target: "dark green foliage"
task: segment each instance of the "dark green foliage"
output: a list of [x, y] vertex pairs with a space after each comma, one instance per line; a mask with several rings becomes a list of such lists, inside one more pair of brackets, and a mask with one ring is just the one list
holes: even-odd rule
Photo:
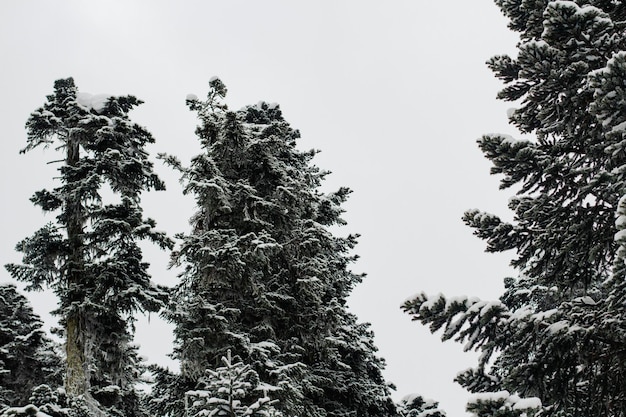
[[[517, 193], [509, 202], [515, 220], [506, 223], [497, 216], [477, 211], [466, 212], [464, 220], [487, 245], [488, 252], [516, 250], [512, 264], [520, 275], [506, 280], [506, 291], [497, 303], [469, 299], [420, 296], [404, 305], [406, 310], [434, 330], [443, 329], [443, 337], [466, 342], [466, 348], [482, 351], [478, 367], [461, 374], [457, 380], [470, 391], [480, 393], [508, 392], [521, 397], [537, 397], [542, 401], [541, 416], [579, 416], [598, 415], [618, 417], [626, 415], [626, 324], [623, 233], [626, 222], [614, 220], [625, 211], [620, 200], [626, 192], [626, 154], [624, 146], [626, 113], [623, 109], [626, 87], [625, 25], [626, 9], [622, 2], [602, 1], [496, 1], [521, 37], [518, 57], [496, 56], [487, 63], [506, 84], [498, 98], [521, 103], [509, 120], [522, 132], [534, 134], [535, 139], [519, 141], [500, 135], [483, 136], [478, 145], [493, 165], [491, 173], [502, 175], [501, 188], [517, 187]], [[469, 404], [472, 412], [479, 416], [518, 415], [520, 410], [499, 414], [500, 400]]]
[[182, 173], [184, 192], [195, 197], [198, 209], [191, 219], [192, 233], [179, 236], [183, 242], [173, 255], [173, 264], [184, 268], [166, 316], [176, 325], [174, 357], [181, 362], [181, 376], [174, 376], [165, 371], [158, 373], [153, 410], [162, 415], [168, 412], [181, 417], [185, 410], [176, 411], [161, 397], [175, 398], [189, 390], [194, 390], [207, 369], [215, 369], [229, 349], [255, 371], [263, 383], [275, 388], [276, 408], [287, 415], [326, 416], [393, 416], [394, 410], [381, 374], [383, 361], [375, 356], [371, 332], [346, 310], [346, 298], [362, 277], [349, 271], [348, 266], [356, 258], [350, 254], [356, 243], [356, 236], [336, 237], [327, 230], [329, 226], [343, 224], [341, 206], [351, 191], [343, 188], [334, 193], [324, 194], [317, 190], [326, 174], [311, 164], [315, 151], [302, 152], [296, 149], [296, 140], [301, 136], [284, 120], [279, 106], [262, 103], [231, 112], [219, 100], [227, 90], [216, 78], [212, 83], [207, 101], [188, 100], [189, 107], [197, 113], [201, 122], [196, 131], [204, 152], [192, 159], [190, 167], [185, 167], [174, 157], [162, 156], [168, 163]]
[[23, 264], [5, 266], [14, 278], [27, 283], [29, 289], [51, 288], [59, 298], [59, 308], [55, 311], [60, 317], [66, 340], [66, 375], [65, 386], [70, 397], [84, 395], [98, 399], [103, 407], [111, 412], [130, 416], [138, 413], [134, 384], [141, 370], [136, 349], [130, 346], [132, 315], [138, 311], [159, 311], [166, 299], [166, 292], [152, 284], [138, 243], [141, 239], [151, 241], [163, 248], [171, 247], [172, 243], [163, 233], [154, 229], [155, 221], [144, 218], [139, 204], [141, 191], [152, 189], [162, 190], [165, 186], [153, 172], [144, 146], [154, 141], [149, 132], [129, 119], [128, 112], [141, 102], [133, 96], [101, 98], [80, 93], [70, 78], [56, 81], [54, 91], [43, 106], [32, 113], [26, 124], [28, 139], [24, 152], [42, 146], [52, 145], [63, 153], [64, 162], [59, 168], [60, 185], [54, 189], [37, 191], [31, 201], [44, 211], [57, 213], [56, 222], [48, 224], [17, 245], [17, 250], [23, 253]]
[[33, 311], [27, 299], [18, 292], [15, 286], [7, 284], [0, 284], [0, 410], [7, 406], [19, 406], [27, 403], [34, 386], [44, 383], [55, 385], [61, 384], [62, 364], [53, 344], [45, 335], [40, 318]]

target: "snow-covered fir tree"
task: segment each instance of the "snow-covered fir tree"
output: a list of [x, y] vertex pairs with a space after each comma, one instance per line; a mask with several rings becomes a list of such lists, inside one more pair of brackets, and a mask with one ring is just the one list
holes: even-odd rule
[[[487, 63], [506, 85], [498, 97], [519, 104], [509, 119], [520, 131], [536, 136], [530, 140], [517, 140], [501, 135], [485, 135], [478, 143], [487, 158], [493, 163], [492, 174], [502, 174], [501, 189], [515, 186], [518, 191], [508, 204], [515, 215], [512, 222], [502, 221], [498, 216], [475, 210], [468, 211], [463, 218], [487, 244], [488, 252], [516, 251], [512, 264], [519, 275], [505, 280], [506, 291], [497, 302], [487, 302], [466, 297], [418, 296], [403, 307], [418, 320], [435, 330], [443, 329], [443, 338], [466, 342], [466, 348], [482, 351], [478, 366], [459, 375], [457, 381], [476, 395], [467, 407], [477, 416], [521, 415], [527, 406], [543, 416], [602, 416], [622, 417], [626, 415], [626, 271], [625, 204], [622, 198], [626, 192], [626, 72], [626, 4], [620, 1], [551, 1], [499, 0], [495, 1], [510, 20], [510, 27], [521, 34], [517, 57], [496, 56]], [[498, 414], [501, 407], [509, 408], [508, 414]]]
[[56, 80], [53, 93], [42, 107], [33, 112], [27, 122], [27, 145], [24, 152], [40, 147], [53, 147], [63, 152], [59, 174], [60, 185], [52, 190], [40, 190], [30, 200], [44, 211], [57, 213], [55, 222], [47, 224], [17, 245], [17, 250], [23, 253], [23, 264], [6, 266], [13, 277], [28, 284], [28, 289], [51, 288], [59, 298], [58, 314], [63, 327], [66, 357], [65, 387], [69, 397], [83, 397], [96, 413], [105, 410], [126, 416], [139, 414], [137, 394], [134, 387], [141, 369], [136, 349], [132, 344], [132, 315], [138, 311], [158, 311], [164, 304], [166, 292], [152, 284], [138, 243], [141, 239], [151, 241], [164, 248], [171, 246], [170, 240], [161, 232], [154, 230], [154, 220], [143, 218], [139, 193], [150, 188], [163, 189], [163, 184], [153, 172], [145, 146], [154, 141], [149, 132], [129, 119], [128, 112], [142, 102], [133, 96], [107, 97], [79, 93], [72, 78]]
[[277, 402], [267, 395], [275, 388], [262, 385], [258, 375], [251, 367], [233, 359], [229, 350], [226, 357], [222, 357], [223, 365], [214, 370], [207, 370], [206, 375], [198, 381], [199, 388], [195, 390], [186, 392], [185, 407], [188, 416], [209, 417], [263, 417], [280, 416], [279, 412], [272, 406]]
[[33, 389], [40, 384], [60, 385], [62, 376], [62, 366], [61, 359], [56, 350], [56, 346], [47, 338], [43, 329], [41, 319], [34, 312], [28, 300], [18, 292], [17, 288], [11, 284], [0, 284], [0, 412], [6, 407], [12, 407], [27, 404]]
[[156, 368], [156, 383], [150, 404], [154, 413], [184, 416], [183, 393], [196, 389], [207, 369], [214, 370], [229, 350], [257, 373], [262, 383], [272, 387], [278, 410], [289, 416], [389, 416], [396, 412], [381, 373], [383, 361], [376, 356], [371, 331], [346, 310], [346, 300], [352, 289], [363, 277], [347, 269], [356, 256], [349, 254], [356, 243], [356, 236], [336, 237], [329, 230], [330, 226], [343, 224], [341, 206], [350, 192], [345, 187], [327, 195], [318, 190], [326, 174], [310, 163], [316, 151], [301, 152], [295, 147], [300, 134], [284, 120], [279, 106], [263, 102], [232, 112], [221, 102], [227, 90], [219, 79], [212, 79], [206, 102], [189, 95], [187, 103], [200, 119], [197, 133], [203, 152], [192, 159], [189, 167], [183, 166], [175, 157], [164, 156], [166, 161], [181, 172], [185, 193], [196, 197], [197, 209], [191, 219], [192, 232], [179, 236], [182, 242], [173, 255], [173, 264], [183, 268], [167, 316], [175, 326], [175, 348], [173, 356], [181, 362], [180, 375]]

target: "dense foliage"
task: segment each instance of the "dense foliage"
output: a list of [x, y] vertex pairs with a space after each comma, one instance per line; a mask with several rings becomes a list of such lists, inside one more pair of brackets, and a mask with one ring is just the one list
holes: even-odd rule
[[281, 414], [272, 406], [277, 402], [271, 399], [268, 395], [272, 387], [268, 387], [261, 384], [258, 374], [249, 366], [233, 359], [229, 350], [226, 357], [222, 357], [223, 364], [215, 370], [207, 370], [206, 375], [198, 380], [199, 389], [188, 391], [185, 395], [186, 408], [189, 416], [226, 417], [267, 417], [272, 416], [277, 417]]
[[142, 102], [134, 97], [100, 97], [78, 92], [73, 79], [56, 80], [53, 93], [44, 105], [32, 113], [26, 125], [28, 135], [26, 151], [51, 146], [63, 152], [59, 174], [60, 185], [52, 190], [40, 190], [30, 200], [45, 212], [57, 213], [55, 222], [47, 224], [17, 245], [17, 250], [23, 253], [23, 265], [10, 264], [6, 267], [14, 278], [28, 283], [28, 289], [51, 288], [59, 299], [58, 314], [64, 329], [66, 352], [65, 387], [69, 396], [85, 396], [94, 407], [129, 416], [138, 414], [139, 410], [134, 385], [138, 379], [141, 368], [135, 347], [131, 343], [132, 314], [139, 310], [158, 311], [164, 303], [167, 293], [151, 283], [138, 241], [147, 239], [165, 248], [172, 245], [167, 237], [154, 229], [155, 221], [144, 218], [139, 204], [141, 192], [150, 188], [163, 189], [163, 184], [153, 172], [144, 147], [153, 141], [150, 133], [129, 119], [128, 112]]
[[18, 292], [14, 285], [6, 284], [0, 284], [0, 411], [7, 406], [16, 406], [26, 404], [32, 392], [36, 385], [46, 383], [59, 386], [61, 379], [62, 367], [61, 359], [56, 351], [56, 347], [47, 337], [42, 327], [42, 321], [34, 312], [28, 300]]
[[516, 256], [512, 262], [519, 275], [505, 280], [506, 290], [498, 302], [486, 302], [466, 297], [455, 298], [419, 296], [404, 305], [405, 310], [434, 331], [444, 328], [442, 338], [466, 342], [466, 348], [482, 351], [478, 366], [459, 375], [457, 381], [476, 395], [467, 408], [478, 416], [518, 416], [530, 409], [542, 416], [580, 416], [599, 415], [617, 417], [626, 416], [626, 302], [625, 267], [626, 187], [626, 61], [624, 27], [626, 8], [621, 1], [545, 1], [497, 0], [499, 6], [511, 22], [510, 27], [521, 34], [518, 57], [496, 56], [487, 63], [506, 84], [498, 98], [521, 104], [509, 118], [521, 132], [536, 136], [531, 140], [517, 140], [500, 135], [483, 136], [478, 145], [493, 165], [492, 174], [502, 174], [501, 188], [514, 187], [518, 191], [509, 204], [515, 220], [506, 223], [497, 216], [475, 210], [466, 212], [464, 219], [487, 244], [488, 252], [515, 250]]
[[302, 152], [295, 148], [300, 135], [284, 119], [279, 106], [263, 102], [232, 112], [221, 102], [227, 90], [219, 79], [212, 79], [207, 101], [191, 96], [186, 103], [197, 113], [201, 123], [196, 130], [203, 152], [192, 159], [190, 167], [184, 167], [175, 157], [163, 156], [167, 162], [181, 172], [185, 192], [196, 198], [197, 210], [191, 218], [192, 232], [178, 236], [183, 241], [173, 254], [173, 263], [183, 269], [166, 316], [175, 324], [175, 357], [181, 364], [180, 376], [155, 368], [157, 382], [150, 405], [155, 413], [184, 416], [183, 393], [196, 390], [207, 370], [215, 370], [229, 350], [257, 373], [262, 384], [271, 389], [278, 401], [274, 407], [286, 415], [327, 416], [386, 416], [394, 412], [387, 387], [381, 375], [383, 361], [376, 356], [371, 331], [346, 310], [346, 298], [362, 277], [351, 272], [347, 267], [356, 257], [350, 254], [356, 242], [356, 236], [336, 237], [329, 230], [330, 226], [343, 224], [341, 204], [350, 192], [344, 188], [329, 194], [320, 193], [319, 187], [326, 174], [310, 163], [315, 151]]

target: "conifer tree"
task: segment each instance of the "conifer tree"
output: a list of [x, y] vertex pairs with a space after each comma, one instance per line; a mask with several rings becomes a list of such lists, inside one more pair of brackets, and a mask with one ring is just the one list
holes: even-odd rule
[[[408, 312], [435, 331], [443, 328], [443, 338], [466, 342], [466, 348], [482, 351], [478, 366], [459, 375], [457, 380], [469, 390], [485, 396], [467, 406], [478, 416], [500, 415], [495, 411], [515, 397], [544, 416], [578, 416], [599, 415], [617, 417], [626, 416], [626, 332], [624, 246], [623, 219], [615, 223], [615, 216], [625, 213], [620, 198], [626, 193], [625, 110], [626, 64], [624, 27], [626, 8], [622, 1], [495, 1], [521, 36], [518, 57], [496, 56], [487, 63], [506, 84], [498, 98], [521, 103], [509, 119], [521, 132], [535, 135], [533, 140], [517, 140], [501, 135], [488, 135], [479, 140], [479, 147], [493, 164], [492, 174], [502, 174], [501, 188], [518, 187], [519, 191], [508, 203], [515, 216], [512, 222], [504, 222], [497, 216], [471, 209], [463, 218], [487, 244], [488, 252], [516, 250], [512, 263], [519, 275], [505, 280], [505, 292], [498, 302], [487, 302], [466, 297], [429, 297], [423, 294], [403, 305]], [[509, 415], [521, 414], [512, 407]]]
[[363, 277], [347, 269], [355, 257], [349, 254], [356, 242], [356, 236], [336, 237], [327, 229], [332, 225], [343, 224], [341, 204], [350, 193], [346, 187], [325, 195], [318, 188], [326, 174], [310, 163], [315, 153], [296, 150], [296, 141], [300, 135], [284, 119], [279, 106], [263, 102], [232, 112], [221, 102], [227, 91], [219, 79], [212, 79], [207, 101], [202, 101], [191, 95], [186, 102], [201, 120], [197, 132], [203, 152], [192, 159], [190, 167], [185, 167], [173, 156], [163, 158], [181, 172], [185, 193], [195, 196], [197, 209], [191, 219], [192, 232], [179, 236], [182, 242], [173, 255], [173, 263], [183, 268], [167, 316], [175, 325], [175, 357], [181, 364], [180, 376], [158, 369], [151, 406], [156, 413], [182, 416], [181, 393], [195, 389], [206, 369], [214, 370], [229, 349], [257, 373], [262, 383], [272, 387], [278, 402], [275, 407], [286, 415], [327, 416], [388, 416], [394, 412], [381, 372], [384, 363], [376, 356], [371, 332], [346, 310], [346, 299], [352, 289]]
[[170, 240], [161, 232], [155, 231], [155, 221], [143, 217], [139, 193], [150, 188], [164, 189], [163, 183], [153, 172], [145, 146], [154, 141], [149, 132], [129, 119], [128, 112], [142, 102], [133, 96], [115, 97], [92, 96], [78, 91], [72, 78], [56, 80], [53, 93], [42, 107], [33, 112], [27, 122], [27, 145], [23, 152], [51, 145], [64, 153], [59, 172], [60, 185], [52, 190], [40, 190], [30, 200], [44, 211], [57, 213], [56, 221], [46, 225], [17, 245], [17, 250], [23, 253], [23, 265], [10, 264], [6, 267], [14, 278], [28, 283], [28, 289], [38, 290], [48, 285], [59, 298], [58, 314], [64, 330], [66, 354], [65, 388], [70, 397], [83, 396], [96, 410], [102, 408], [129, 416], [138, 413], [134, 384], [140, 371], [136, 349], [130, 345], [132, 315], [138, 311], [158, 311], [164, 303], [166, 292], [151, 283], [138, 241], [149, 240], [164, 248], [171, 246]]
[[279, 414], [272, 406], [277, 402], [268, 396], [268, 390], [261, 385], [258, 375], [251, 367], [233, 359], [229, 350], [226, 357], [222, 357], [223, 365], [215, 370], [207, 370], [206, 375], [199, 380], [199, 389], [187, 392], [185, 397], [187, 415], [194, 416], [219, 417], [261, 417], [278, 416]]
[[12, 407], [26, 404], [35, 386], [42, 384], [60, 385], [62, 370], [61, 359], [55, 350], [55, 346], [46, 336], [42, 327], [42, 321], [34, 312], [28, 300], [18, 292], [16, 286], [9, 284], [0, 284], [0, 410], [8, 406]]

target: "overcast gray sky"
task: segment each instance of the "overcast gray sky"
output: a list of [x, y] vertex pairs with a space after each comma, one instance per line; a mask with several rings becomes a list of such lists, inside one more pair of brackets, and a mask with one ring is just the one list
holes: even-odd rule
[[[507, 124], [506, 109], [512, 105], [494, 99], [500, 85], [483, 63], [492, 55], [514, 51], [516, 38], [491, 0], [407, 1], [206, 1], [118, 0], [29, 1], [7, 0], [0, 2], [0, 117], [2, 133], [0, 144], [1, 192], [0, 263], [20, 262], [20, 255], [13, 250], [16, 243], [53, 218], [47, 218], [27, 200], [33, 192], [51, 184], [55, 167], [45, 162], [55, 158], [51, 151], [17, 155], [25, 143], [24, 121], [52, 90], [54, 80], [73, 76], [81, 92], [134, 95], [146, 102], [130, 116], [150, 130], [158, 141], [149, 151], [175, 153], [184, 161], [199, 151], [193, 131], [197, 122], [183, 103], [187, 92], [205, 96], [210, 77], [218, 75], [229, 88], [228, 103], [232, 109], [261, 100], [279, 103], [287, 120], [302, 132], [301, 149], [321, 149], [314, 163], [333, 172], [324, 186], [327, 191], [345, 185], [353, 189], [345, 217], [349, 224], [337, 232], [362, 234], [356, 252], [362, 257], [353, 269], [369, 274], [349, 303], [362, 320], [372, 323], [380, 353], [387, 361], [386, 377], [397, 385], [396, 399], [413, 392], [438, 400], [450, 416], [463, 415], [467, 394], [452, 382], [456, 373], [474, 364], [474, 355], [461, 353], [461, 347], [451, 342], [444, 343], [399, 311], [402, 301], [416, 292], [473, 295], [492, 300], [502, 292], [502, 278], [510, 273], [507, 255], [484, 254], [484, 244], [459, 220], [466, 209], [475, 207], [504, 215], [509, 194], [497, 191], [497, 178], [488, 176], [489, 166], [474, 141], [484, 133], [517, 133]], [[158, 172], [167, 180], [169, 192], [145, 195], [144, 209], [170, 234], [186, 230], [193, 203], [180, 195], [176, 175], [157, 162]], [[150, 325], [142, 319], [137, 337], [148, 360], [166, 363], [171, 341], [170, 329], [153, 316]], [[156, 282], [172, 285], [176, 274], [166, 270], [167, 256], [154, 250], [146, 251]], [[31, 296], [37, 310], [43, 316], [55, 305], [49, 295]], [[0, 281], [10, 281], [7, 271], [1, 271]]]

